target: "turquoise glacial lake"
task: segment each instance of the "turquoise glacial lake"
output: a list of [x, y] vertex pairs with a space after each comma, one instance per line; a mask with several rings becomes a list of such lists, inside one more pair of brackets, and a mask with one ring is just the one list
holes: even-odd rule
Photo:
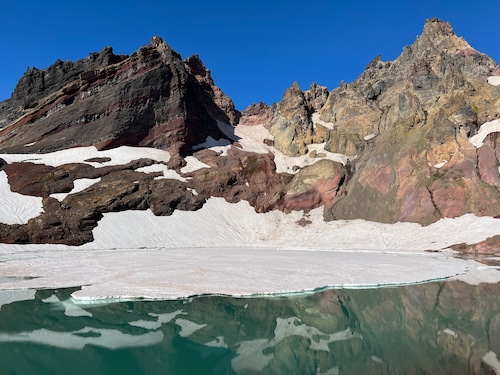
[[75, 289], [22, 291], [25, 300], [16, 300], [16, 291], [0, 291], [0, 374], [315, 374], [493, 374], [496, 353], [500, 353], [500, 284], [483, 284], [472, 286], [456, 280], [416, 285], [373, 289], [331, 289], [309, 294], [271, 297], [237, 298], [221, 296], [204, 296], [190, 299], [169, 301], [128, 301], [105, 304], [76, 304], [70, 296]]

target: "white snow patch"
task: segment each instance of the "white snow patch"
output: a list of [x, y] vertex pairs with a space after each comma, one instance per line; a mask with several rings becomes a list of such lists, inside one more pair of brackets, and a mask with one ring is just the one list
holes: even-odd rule
[[278, 174], [284, 172], [292, 174], [298, 173], [292, 169], [295, 166], [303, 167], [314, 164], [319, 159], [309, 157], [309, 152], [314, 151], [325, 154], [325, 158], [344, 164], [348, 161], [356, 158], [356, 156], [348, 156], [341, 154], [333, 153], [329, 152], [324, 149], [325, 143], [308, 145], [308, 154], [302, 156], [292, 157], [286, 155], [274, 147], [266, 145], [263, 140], [267, 139], [272, 140], [273, 138], [267, 129], [262, 125], [238, 125], [235, 129], [235, 133], [239, 138], [239, 143], [244, 151], [259, 153], [272, 153], [274, 156], [274, 160]]
[[314, 126], [318, 125], [318, 124], [323, 126], [330, 130], [333, 130], [334, 128], [334, 124], [332, 123], [327, 123], [320, 119], [320, 113], [316, 112], [312, 114], [312, 118], [313, 124]]
[[[345, 165], [348, 162], [355, 159], [357, 157], [356, 155], [352, 156], [348, 156], [343, 154], [333, 153], [328, 151], [324, 148], [327, 143], [322, 143], [320, 144], [314, 144], [308, 145], [308, 150], [310, 153], [313, 149], [318, 153], [322, 153], [326, 155], [325, 158], [341, 163]], [[312, 160], [307, 160], [312, 158], [306, 158], [303, 163], [306, 165], [314, 164], [317, 160], [317, 158], [313, 158]]]
[[482, 357], [482, 361], [491, 367], [495, 373], [495, 374], [500, 375], [500, 362], [498, 359], [497, 355], [493, 351], [489, 351]]
[[142, 167], [135, 169], [135, 171], [148, 174], [151, 173], [155, 173], [168, 171], [168, 167], [166, 165], [160, 164], [153, 164], [148, 166]]
[[200, 161], [196, 158], [193, 156], [188, 156], [185, 158], [186, 164], [186, 166], [182, 167], [180, 171], [184, 174], [196, 171], [196, 170], [204, 168], [210, 168], [210, 166]]
[[366, 141], [370, 140], [376, 137], [378, 135], [374, 133], [372, 133], [370, 134], [365, 136], [363, 139]]
[[30, 142], [32, 143], [28, 143], [24, 145], [24, 147], [28, 147], [33, 145], [37, 143], [35, 142]]
[[164, 171], [164, 176], [162, 177], [155, 177], [155, 180], [164, 179], [170, 179], [177, 180], [182, 182], [186, 182], [187, 180], [187, 178], [185, 178], [179, 175], [176, 171], [171, 169], [168, 169]]
[[153, 173], [162, 172], [164, 176], [161, 176], [155, 177], [155, 180], [166, 179], [171, 179], [178, 180], [182, 182], [186, 182], [188, 180], [185, 178], [180, 176], [175, 170], [169, 169], [166, 165], [162, 164], [154, 164], [149, 166], [137, 168], [136, 171], [144, 173]]
[[44, 212], [43, 208], [42, 199], [41, 197], [36, 197], [24, 195], [11, 191], [9, 182], [8, 181], [8, 177], [5, 171], [0, 171], [0, 222], [7, 224], [26, 224], [31, 219], [37, 217]]
[[500, 84], [500, 76], [489, 76], [487, 80], [489, 84], [496, 86], [499, 86]]
[[186, 188], [186, 190], [191, 192], [193, 195], [193, 196], [197, 196], [198, 194], [198, 192], [194, 189], [190, 188]]
[[478, 285], [481, 283], [500, 283], [500, 267], [489, 266], [485, 266], [484, 264], [474, 261], [470, 261], [468, 268], [468, 272], [464, 274], [457, 276], [456, 279], [467, 283], [471, 285]]
[[208, 136], [205, 142], [199, 144], [192, 147], [193, 150], [202, 149], [209, 149], [220, 154], [222, 156], [226, 156], [227, 154], [227, 150], [230, 146], [232, 143], [230, 140], [223, 138], [216, 140], [209, 136]]
[[469, 138], [469, 142], [474, 146], [477, 148], [479, 148], [483, 146], [483, 142], [486, 137], [487, 136], [491, 133], [498, 132], [500, 132], [500, 119], [496, 119], [485, 123], [481, 125], [477, 134]]
[[270, 147], [264, 144], [264, 139], [273, 140], [273, 137], [269, 131], [262, 125], [244, 125], [238, 124], [235, 129], [235, 135], [239, 138], [238, 141], [244, 151], [259, 153], [261, 154], [270, 152]]
[[210, 198], [200, 210], [191, 212], [176, 210], [171, 216], [157, 217], [150, 211], [131, 211], [116, 213], [106, 213], [94, 232], [95, 242], [84, 246], [103, 249], [112, 248], [159, 247], [244, 247], [251, 246], [291, 249], [331, 250], [334, 243], [337, 250], [389, 251], [406, 252], [410, 251], [439, 250], [457, 243], [476, 243], [494, 235], [500, 234], [500, 220], [489, 217], [477, 217], [471, 214], [452, 219], [442, 219], [428, 226], [411, 223], [384, 224], [361, 220], [325, 222], [322, 217], [323, 209], [319, 208], [311, 211], [308, 218], [313, 222], [305, 227], [300, 227], [297, 223], [303, 216], [302, 212], [295, 211], [288, 214], [279, 211], [275, 211], [259, 214], [245, 200], [232, 205], [221, 198]]
[[[43, 164], [55, 167], [71, 163], [85, 163], [94, 166], [95, 168], [113, 165], [123, 165], [135, 160], [146, 158], [161, 162], [167, 163], [170, 159], [170, 154], [166, 151], [153, 148], [141, 147], [135, 147], [123, 146], [108, 150], [99, 151], [93, 146], [88, 147], [78, 147], [45, 154], [0, 154], [0, 158], [4, 159], [7, 163], [22, 162], [31, 162], [37, 164]], [[110, 158], [111, 160], [103, 163], [93, 162], [85, 162], [84, 160], [94, 158]]]
[[224, 135], [230, 139], [222, 138], [216, 140], [209, 135], [203, 143], [195, 145], [191, 148], [194, 150], [201, 149], [209, 149], [217, 153], [221, 156], [227, 156], [227, 151], [231, 146], [232, 142], [238, 139], [235, 135], [234, 132], [235, 127], [229, 124], [226, 124], [220, 121], [217, 121], [217, 125]]
[[96, 183], [100, 182], [101, 178], [91, 179], [84, 178], [82, 179], [78, 179], [73, 181], [74, 188], [69, 192], [67, 193], [56, 193], [49, 195], [52, 197], [62, 202], [68, 195], [77, 193], [82, 191], [95, 184]]
[[434, 168], [440, 169], [441, 168], [447, 164], [447, 161], [443, 161], [434, 165]]

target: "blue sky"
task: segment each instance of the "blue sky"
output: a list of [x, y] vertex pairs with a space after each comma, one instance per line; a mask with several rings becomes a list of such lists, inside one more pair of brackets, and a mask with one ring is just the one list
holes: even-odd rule
[[150, 1], [112, 0], [62, 1], [0, 0], [0, 101], [9, 98], [16, 83], [28, 67], [46, 68], [57, 60], [74, 60], [84, 58], [91, 52], [98, 52], [103, 46], [113, 46], [115, 53], [130, 54], [149, 41], [152, 36], [159, 35], [185, 58], [192, 54], [198, 54], [211, 71], [215, 81], [235, 102], [238, 109], [242, 110], [251, 103], [263, 101], [269, 104], [280, 100], [283, 93], [294, 81], [298, 81], [302, 89], [307, 89], [313, 81], [332, 89], [338, 86], [341, 81], [352, 82], [375, 56], [381, 54], [383, 60], [393, 60], [400, 54], [404, 46], [412, 43], [422, 30], [426, 18], [437, 17], [450, 22], [458, 36], [462, 36], [475, 48], [500, 62], [500, 34], [498, 29], [500, 10], [500, 1], [425, 0], [415, 1], [394, 0], [380, 1], [320, 0], [298, 1], [198, 1]]

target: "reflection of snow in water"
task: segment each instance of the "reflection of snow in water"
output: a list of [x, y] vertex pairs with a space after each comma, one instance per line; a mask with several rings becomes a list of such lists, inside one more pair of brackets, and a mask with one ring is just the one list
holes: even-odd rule
[[349, 328], [345, 330], [331, 334], [324, 333], [314, 327], [305, 324], [298, 318], [292, 317], [286, 319], [278, 318], [274, 334], [274, 338], [270, 340], [264, 339], [259, 339], [240, 342], [237, 351], [237, 355], [232, 361], [233, 369], [238, 372], [243, 371], [252, 371], [261, 372], [269, 363], [274, 357], [274, 350], [270, 350], [287, 338], [294, 336], [300, 336], [309, 339], [310, 345], [310, 350], [320, 350], [330, 352], [328, 345], [333, 342], [354, 339], [362, 339], [361, 335], [354, 332]]
[[18, 290], [0, 290], [0, 312], [3, 305], [7, 305], [14, 302], [20, 301], [31, 300], [35, 299], [36, 290], [32, 289], [25, 290], [23, 289]]
[[64, 309], [66, 316], [77, 317], [83, 316], [92, 317], [92, 313], [74, 304], [71, 299], [66, 300], [62, 301], [55, 295], [51, 295], [51, 296], [43, 300], [43, 302], [53, 304]]
[[185, 313], [180, 310], [171, 313], [157, 314], [152, 313], [148, 314], [151, 317], [156, 320], [140, 320], [127, 323], [132, 326], [136, 326], [150, 330], [159, 329], [163, 323], [168, 323], [177, 316]]
[[69, 332], [58, 332], [49, 330], [44, 328], [28, 332], [14, 333], [15, 334], [5, 333], [0, 333], [0, 342], [26, 342], [51, 346], [66, 349], [82, 350], [86, 345], [93, 345], [111, 349], [116, 349], [132, 347], [150, 346], [161, 342], [164, 338], [162, 331], [154, 331], [141, 335], [132, 335], [124, 333], [114, 329], [106, 329], [91, 327], [87, 327], [77, 331]]
[[199, 330], [207, 325], [205, 324], [198, 324], [185, 319], [176, 319], [175, 323], [182, 328], [179, 334], [182, 337], [188, 337], [198, 330]]

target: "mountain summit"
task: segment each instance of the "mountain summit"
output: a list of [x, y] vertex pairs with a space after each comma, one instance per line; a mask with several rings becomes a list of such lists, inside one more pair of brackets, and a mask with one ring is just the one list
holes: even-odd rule
[[[170, 215], [176, 210], [197, 210], [211, 197], [224, 197], [229, 204], [246, 200], [259, 212], [304, 210], [302, 225], [308, 226], [307, 211], [323, 205], [325, 220], [360, 219], [389, 223], [408, 221], [426, 225], [446, 217], [456, 217], [469, 213], [481, 216], [500, 216], [499, 166], [500, 154], [500, 67], [491, 58], [473, 49], [463, 38], [456, 36], [450, 24], [437, 19], [426, 20], [422, 34], [393, 61], [382, 61], [379, 55], [353, 83], [343, 84], [331, 91], [315, 83], [303, 92], [296, 82], [286, 90], [281, 101], [270, 107], [260, 102], [239, 113], [231, 101], [214, 82], [209, 71], [197, 55], [184, 60], [158, 36], [130, 56], [115, 55], [110, 47], [76, 62], [58, 61], [47, 69], [29, 68], [15, 88], [12, 98], [0, 104], [0, 175], [10, 187], [9, 194], [21, 193], [41, 200], [39, 210], [23, 219], [9, 221], [0, 217], [0, 239], [4, 242], [41, 242], [81, 244], [92, 240], [92, 231], [106, 212], [150, 209], [157, 215]], [[83, 180], [88, 184], [76, 189]]]
[[[349, 176], [340, 188], [341, 199], [325, 214], [328, 219], [340, 218], [349, 219], [360, 218], [382, 222], [413, 221], [427, 224], [443, 217], [454, 217], [470, 212], [480, 215], [497, 215], [499, 210], [498, 149], [496, 134], [488, 135], [482, 148], [475, 146], [468, 140], [479, 132], [481, 125], [499, 118], [499, 87], [489, 83], [488, 79], [498, 73], [499, 65], [487, 56], [473, 49], [463, 38], [457, 37], [449, 23], [436, 19], [430, 19], [425, 24], [423, 32], [412, 45], [405, 47], [401, 55], [394, 61], [384, 62], [377, 56], [352, 84], [343, 84], [329, 93], [324, 105], [317, 109], [307, 98], [312, 93], [298, 90], [296, 85], [287, 90], [281, 103], [274, 107], [269, 129], [274, 136], [276, 146], [289, 155], [305, 153], [312, 142], [324, 142], [327, 151], [349, 155], [351, 161], [347, 167]], [[283, 109], [290, 105], [285, 103], [300, 103], [292, 110]]]
[[178, 163], [177, 156], [184, 157], [194, 144], [202, 143], [209, 135], [217, 139], [224, 136], [217, 126], [217, 121], [235, 124], [239, 115], [232, 102], [213, 82], [210, 73], [196, 56], [185, 61], [159, 37], [153, 37], [150, 44], [142, 47], [130, 56], [115, 55], [109, 46], [96, 53], [92, 53], [85, 59], [75, 62], [59, 60], [46, 70], [28, 69], [17, 85], [11, 99], [3, 103], [0, 114], [0, 147], [3, 152], [41, 152], [54, 151], [77, 146], [95, 146], [99, 149], [107, 149], [123, 145], [152, 147], [168, 150]]

